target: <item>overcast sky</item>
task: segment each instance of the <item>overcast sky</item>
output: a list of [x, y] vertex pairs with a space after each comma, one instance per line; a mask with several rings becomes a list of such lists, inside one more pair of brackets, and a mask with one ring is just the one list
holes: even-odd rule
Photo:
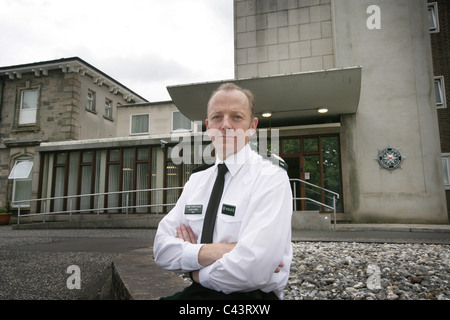
[[233, 12], [233, 0], [0, 0], [0, 67], [77, 56], [99, 69], [150, 101], [171, 100], [165, 86], [228, 79], [234, 78]]

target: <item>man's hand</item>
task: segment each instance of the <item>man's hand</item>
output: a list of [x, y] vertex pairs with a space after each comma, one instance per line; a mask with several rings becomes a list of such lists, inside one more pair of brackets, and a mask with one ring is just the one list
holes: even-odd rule
[[182, 224], [176, 229], [177, 233], [177, 238], [183, 239], [185, 241], [195, 244], [197, 243], [197, 239], [196, 239], [194, 234], [190, 226], [186, 226], [183, 224]]
[[282, 267], [284, 267], [284, 263], [282, 261], [275, 270], [274, 273], [279, 273], [280, 272]]

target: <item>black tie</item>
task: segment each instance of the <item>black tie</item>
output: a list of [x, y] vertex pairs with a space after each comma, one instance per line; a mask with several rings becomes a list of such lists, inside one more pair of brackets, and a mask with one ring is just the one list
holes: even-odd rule
[[218, 164], [218, 173], [212, 191], [206, 212], [202, 232], [201, 243], [212, 243], [213, 234], [215, 222], [217, 214], [219, 204], [222, 196], [224, 185], [224, 176], [228, 169], [225, 164]]

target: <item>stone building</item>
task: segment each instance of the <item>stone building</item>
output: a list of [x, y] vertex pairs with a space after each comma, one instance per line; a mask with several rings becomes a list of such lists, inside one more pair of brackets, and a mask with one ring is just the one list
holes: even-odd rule
[[4, 67], [0, 68], [1, 89], [0, 94], [0, 182], [0, 208], [9, 201], [30, 199], [32, 181], [38, 186], [40, 159], [35, 156], [35, 149], [43, 143], [55, 141], [69, 141], [115, 137], [118, 117], [118, 107], [125, 104], [142, 102], [146, 100], [120, 83], [81, 59], [76, 57], [56, 60]]
[[[18, 171], [30, 170], [31, 198], [64, 197], [40, 202], [30, 206], [31, 211], [90, 211], [122, 212], [125, 205], [132, 213], [166, 212], [171, 206], [160, 207], [152, 204], [175, 203], [193, 167], [212, 158], [210, 143], [203, 133], [207, 101], [212, 91], [222, 83], [231, 81], [254, 92], [260, 129], [251, 145], [261, 153], [268, 151], [278, 154], [286, 161], [293, 188], [295, 210], [329, 213], [334, 201], [332, 195], [337, 193], [337, 221], [364, 223], [448, 223], [446, 188], [450, 189], [447, 108], [445, 79], [448, 74], [448, 9], [447, 1], [406, 0], [234, 0], [235, 78], [203, 83], [175, 84], [167, 89], [173, 101], [149, 103], [91, 66], [99, 74], [93, 75], [82, 68], [88, 66], [78, 58], [79, 67], [59, 65], [54, 71], [30, 65], [25, 73], [20, 66], [0, 68], [3, 84], [1, 136], [1, 180], [15, 174], [14, 164], [23, 158], [34, 159], [32, 168], [25, 162]], [[57, 116], [49, 110], [56, 107], [55, 100], [40, 102], [37, 113], [40, 123], [33, 123], [22, 137], [21, 128], [34, 112], [22, 113], [22, 90], [39, 86], [41, 91], [51, 74], [59, 75], [61, 84], [52, 94], [64, 96], [58, 103], [62, 107]], [[95, 91], [98, 100], [113, 99], [112, 116], [105, 116], [103, 109], [87, 110], [92, 96], [88, 89]], [[0, 197], [10, 194], [14, 198], [14, 185], [23, 180], [8, 179], [11, 191], [1, 190]], [[149, 188], [180, 188], [153, 192], [133, 192]], [[95, 90], [99, 84], [105, 89], [101, 94]], [[84, 197], [69, 198], [81, 194], [89, 195]], [[25, 99], [34, 98], [31, 92]]]

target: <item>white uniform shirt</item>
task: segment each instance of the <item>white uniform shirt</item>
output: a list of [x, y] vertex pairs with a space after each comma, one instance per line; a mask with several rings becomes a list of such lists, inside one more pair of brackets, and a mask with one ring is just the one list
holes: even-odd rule
[[[165, 269], [184, 272], [198, 270], [200, 284], [205, 287], [226, 293], [237, 292], [247, 292], [259, 289], [265, 292], [274, 291], [279, 298], [283, 299], [283, 290], [288, 280], [292, 254], [291, 232], [292, 194], [287, 172], [279, 166], [253, 152], [247, 144], [241, 151], [224, 161], [229, 170], [225, 176], [224, 192], [218, 210], [213, 238], [213, 243], [238, 243], [235, 248], [210, 266], [204, 267], [198, 263], [198, 252], [203, 244], [192, 244], [177, 238], [176, 228], [183, 224], [190, 226], [199, 243], [200, 241], [205, 213], [217, 172], [217, 164], [205, 170], [192, 174], [183, 191], [176, 205], [160, 222], [154, 242], [154, 253], [156, 264]], [[281, 261], [284, 265], [279, 273], [273, 273]]]

